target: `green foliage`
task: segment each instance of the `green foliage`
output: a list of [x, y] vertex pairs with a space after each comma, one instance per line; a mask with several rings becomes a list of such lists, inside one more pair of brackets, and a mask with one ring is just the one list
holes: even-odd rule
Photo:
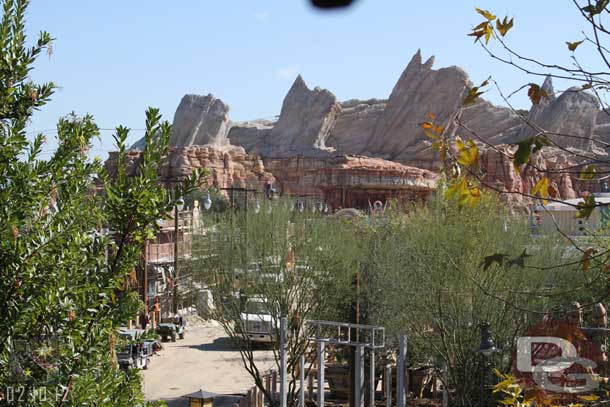
[[[157, 183], [157, 169], [165, 153], [170, 131], [169, 123], [160, 121], [158, 110], [150, 108], [146, 115], [146, 145], [136, 176], [127, 176], [125, 142], [129, 130], [123, 127], [117, 128], [115, 138], [118, 148], [118, 172], [112, 180], [99, 160], [90, 160], [87, 154], [93, 138], [99, 135], [98, 128], [90, 115], [80, 117], [73, 114], [60, 119], [57, 125], [57, 149], [47, 161], [39, 158], [45, 139], [41, 134], [30, 141], [26, 137], [25, 126], [33, 111], [48, 102], [54, 88], [52, 84], [37, 85], [31, 82], [29, 75], [33, 62], [50, 43], [51, 37], [43, 31], [34, 47], [25, 47], [24, 16], [28, 2], [24, 0], [5, 0], [0, 26], [0, 177], [0, 268], [2, 275], [0, 281], [0, 398], [7, 398], [7, 388], [24, 385], [28, 395], [45, 386], [48, 396], [47, 401], [28, 398], [28, 405], [81, 405], [95, 403], [100, 406], [143, 405], [138, 374], [120, 372], [112, 358], [116, 329], [142, 307], [137, 295], [129, 290], [129, 277], [136, 264], [144, 241], [157, 227], [155, 221], [173, 206], [172, 198]], [[181, 188], [188, 193], [197, 181], [200, 174], [196, 174]]]
[[[353, 296], [353, 279], [358, 266], [359, 249], [353, 224], [322, 217], [320, 213], [301, 212], [290, 209], [291, 205], [288, 201], [263, 201], [259, 214], [254, 211], [230, 212], [218, 217], [214, 224], [209, 223], [204, 235], [195, 238], [192, 271], [196, 278], [209, 287], [212, 292], [216, 309], [212, 317], [220, 322], [229, 336], [242, 344], [240, 349], [246, 370], [250, 373], [261, 390], [265, 391], [261, 374], [254, 359], [253, 348], [240, 317], [244, 310], [246, 298], [264, 298], [271, 313], [271, 327], [277, 342], [280, 315], [286, 317], [290, 326], [288, 370], [290, 374], [289, 383], [289, 399], [293, 404], [297, 399], [296, 394], [298, 378], [294, 369], [299, 363], [299, 357], [304, 353], [307, 342], [304, 321], [308, 319], [349, 321], [349, 309]], [[279, 369], [279, 354], [276, 353], [276, 360]]]
[[[384, 223], [370, 229], [362, 246], [364, 296], [368, 313], [367, 323], [385, 326], [390, 350], [401, 333], [409, 336], [409, 359], [413, 364], [436, 365], [447, 363], [451, 388], [456, 389], [450, 405], [468, 406], [480, 396], [479, 382], [480, 357], [475, 353], [480, 341], [480, 323], [490, 322], [496, 346], [506, 351], [496, 356], [495, 365], [504, 368], [509, 368], [515, 338], [533, 321], [538, 320], [543, 312], [574, 299], [569, 290], [585, 278], [575, 271], [577, 265], [546, 269], [539, 268], [550, 263], [563, 264], [566, 260], [566, 246], [554, 240], [533, 240], [526, 223], [510, 215], [502, 205], [483, 192], [477, 207], [460, 206], [454, 201], [435, 200], [424, 207], [412, 207], [407, 215], [392, 213]], [[566, 296], [543, 295], [549, 290], [555, 293], [565, 290]]]

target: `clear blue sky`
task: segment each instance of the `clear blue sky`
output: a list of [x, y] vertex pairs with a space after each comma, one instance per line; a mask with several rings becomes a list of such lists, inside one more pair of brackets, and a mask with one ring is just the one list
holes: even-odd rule
[[[297, 73], [301, 73], [309, 86], [321, 86], [334, 92], [339, 99], [386, 97], [413, 54], [421, 47], [424, 58], [435, 54], [437, 67], [456, 65], [463, 67], [476, 84], [492, 74], [507, 91], [532, 80], [514, 69], [492, 61], [466, 33], [483, 18], [474, 12], [475, 5], [515, 19], [515, 27], [507, 39], [521, 52], [555, 62], [567, 62], [569, 54], [564, 42], [580, 39], [584, 27], [570, 0], [442, 0], [434, 2], [420, 2], [404, 0], [360, 0], [348, 11], [324, 13], [312, 9], [307, 0], [183, 0], [179, 1], [137, 0], [32, 0], [27, 20], [32, 39], [41, 28], [49, 31], [56, 39], [52, 56], [41, 57], [33, 74], [35, 81], [52, 80], [60, 86], [51, 103], [34, 116], [30, 131], [54, 128], [58, 117], [72, 112], [93, 114], [101, 128], [112, 128], [120, 124], [138, 129], [143, 127], [146, 106], [157, 106], [170, 122], [181, 98], [185, 93], [214, 94], [231, 106], [231, 119], [236, 121], [278, 115], [284, 97]], [[111, 132], [105, 132], [93, 153], [105, 158], [112, 145]], [[578, 51], [584, 60], [595, 60], [592, 49]], [[517, 98], [519, 107], [529, 107], [526, 97]], [[495, 102], [501, 101], [495, 93], [485, 96]], [[134, 132], [132, 140], [139, 138], [142, 132]]]

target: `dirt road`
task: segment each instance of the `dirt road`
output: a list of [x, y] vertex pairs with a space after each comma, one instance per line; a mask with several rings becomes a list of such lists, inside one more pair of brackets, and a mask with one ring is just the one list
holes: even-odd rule
[[[188, 400], [181, 396], [203, 389], [203, 390], [218, 393], [244, 393], [254, 382], [244, 368], [238, 351], [220, 327], [212, 325], [188, 326], [184, 340], [163, 343], [164, 350], [152, 357], [149, 369], [142, 372], [144, 380], [144, 392], [147, 400], [166, 400], [171, 407], [188, 406]], [[258, 350], [255, 355], [260, 367], [264, 365], [263, 371], [273, 366], [273, 352], [268, 350]]]

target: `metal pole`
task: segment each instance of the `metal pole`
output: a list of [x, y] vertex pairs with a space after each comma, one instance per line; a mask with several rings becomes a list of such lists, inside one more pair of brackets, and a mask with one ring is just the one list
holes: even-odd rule
[[281, 350], [280, 359], [280, 407], [287, 407], [287, 393], [286, 389], [287, 373], [287, 342], [286, 333], [287, 321], [286, 317], [281, 317], [280, 322], [280, 352]]
[[324, 369], [325, 371], [324, 361], [325, 343], [318, 338], [317, 341], [318, 365], [317, 379], [318, 383], [317, 382], [318, 390], [318, 407], [324, 407]]
[[179, 223], [178, 219], [179, 213], [177, 204], [175, 205], [174, 212], [174, 267], [173, 292], [173, 299], [172, 303], [173, 313], [176, 314], [178, 313], [178, 258], [178, 231]]
[[392, 407], [392, 366], [388, 364], [387, 366], [386, 364], [386, 381], [385, 385], [386, 399], [386, 407]]
[[369, 365], [369, 373], [370, 393], [372, 394], [369, 394], [371, 406], [369, 407], [375, 407], [375, 349], [371, 347], [371, 350], [369, 354], [371, 359]]
[[443, 395], [442, 406], [444, 407], [448, 407], [448, 368], [446, 362], [443, 367], [443, 373], [442, 371], [443, 381]]
[[369, 370], [370, 391], [369, 398], [370, 396], [369, 407], [375, 407], [375, 370], [375, 355], [374, 348], [371, 348], [369, 353], [370, 357]]
[[364, 394], [363, 390], [364, 386], [364, 345], [357, 345], [355, 348], [355, 369], [356, 367], [354, 395], [355, 393], [354, 402], [355, 407], [364, 407]]
[[300, 359], [300, 383], [299, 402], [299, 406], [301, 407], [305, 407], [305, 356], [301, 354]]
[[399, 339], [399, 356], [397, 368], [397, 407], [405, 407], [405, 391], [404, 387], [405, 381], [405, 363], [406, 355], [407, 339], [406, 335], [401, 335]]

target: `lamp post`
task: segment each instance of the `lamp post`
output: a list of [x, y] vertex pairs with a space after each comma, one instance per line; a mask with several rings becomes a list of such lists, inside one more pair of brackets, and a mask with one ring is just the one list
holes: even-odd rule
[[492, 335], [490, 331], [490, 325], [488, 322], [484, 322], [480, 325], [481, 333], [481, 341], [478, 349], [476, 352], [481, 358], [482, 363], [481, 374], [482, 375], [480, 387], [480, 406], [485, 407], [485, 403], [486, 395], [485, 388], [487, 372], [490, 366], [490, 359], [494, 353], [500, 352], [500, 349], [496, 348], [495, 344], [492, 338]]
[[184, 205], [184, 200], [180, 197], [176, 202], [174, 209], [174, 269], [173, 292], [173, 299], [172, 306], [174, 315], [178, 313], [178, 282], [179, 278], [178, 259], [178, 250], [179, 216], [179, 212], [183, 209]]
[[203, 202], [203, 207], [204, 205], [205, 210], [210, 210], [212, 205], [212, 201], [211, 199], [209, 189]]

